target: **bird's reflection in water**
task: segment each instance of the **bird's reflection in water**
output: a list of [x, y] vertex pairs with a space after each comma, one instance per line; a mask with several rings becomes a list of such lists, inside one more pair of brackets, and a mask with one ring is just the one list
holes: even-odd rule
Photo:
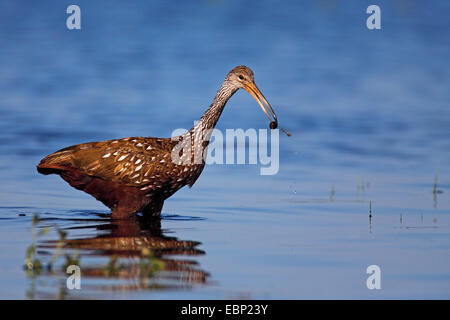
[[[83, 292], [112, 291], [182, 289], [189, 288], [197, 284], [206, 284], [208, 277], [208, 273], [200, 269], [198, 263], [193, 257], [206, 253], [198, 248], [199, 242], [179, 239], [165, 235], [169, 231], [161, 230], [161, 220], [149, 221], [142, 217], [128, 220], [76, 219], [66, 227], [57, 226], [67, 223], [67, 219], [57, 219], [57, 224], [52, 224], [55, 219], [34, 219], [34, 234], [42, 234], [42, 230], [53, 228], [58, 231], [59, 239], [36, 239], [31, 247], [35, 247], [34, 256], [28, 258], [28, 274], [33, 280], [30, 298], [49, 298], [48, 294], [36, 291], [36, 281], [45, 277], [59, 277], [59, 284], [55, 298], [62, 298], [73, 293], [79, 296], [83, 296]], [[70, 275], [65, 273], [67, 266], [72, 264], [80, 265], [82, 290], [66, 290], [66, 280]], [[65, 220], [65, 223], [59, 224], [60, 220]], [[60, 261], [59, 266], [54, 260]], [[77, 232], [76, 236], [70, 235]]]

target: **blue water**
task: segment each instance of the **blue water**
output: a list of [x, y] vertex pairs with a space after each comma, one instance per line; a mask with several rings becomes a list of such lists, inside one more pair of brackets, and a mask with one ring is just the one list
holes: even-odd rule
[[[269, 1], [223, 1], [127, 3], [120, 1], [78, 1], [82, 16], [82, 30], [68, 31], [65, 22], [68, 2], [40, 1], [1, 1], [0, 6], [0, 248], [0, 298], [135, 298], [139, 299], [310, 298], [450, 298], [450, 71], [450, 23], [445, 13], [450, 11], [449, 1], [376, 1], [382, 11], [382, 30], [367, 30], [365, 10], [372, 1], [305, 1], [280, 4]], [[184, 188], [165, 202], [161, 227], [138, 223], [119, 225], [110, 221], [107, 208], [87, 195], [71, 188], [57, 176], [39, 176], [34, 167], [42, 157], [63, 147], [83, 142], [134, 136], [170, 136], [175, 128], [190, 128], [206, 109], [229, 69], [243, 63], [254, 69], [256, 82], [277, 113], [281, 126], [291, 132], [291, 137], [280, 134], [280, 170], [275, 176], [261, 176], [259, 165], [208, 165], [192, 189]], [[245, 92], [238, 92], [228, 104], [216, 128], [267, 128], [269, 123], [254, 100]], [[78, 257], [82, 272], [82, 290], [65, 290], [64, 256]], [[46, 265], [55, 256], [54, 268], [26, 271], [23, 267], [28, 248], [34, 244], [38, 248], [34, 257]], [[366, 267], [375, 264], [381, 268], [381, 290], [368, 290]], [[64, 230], [71, 245], [58, 250], [58, 229]], [[142, 277], [143, 259], [156, 268], [149, 277]], [[141, 251], [150, 248], [150, 258]]]

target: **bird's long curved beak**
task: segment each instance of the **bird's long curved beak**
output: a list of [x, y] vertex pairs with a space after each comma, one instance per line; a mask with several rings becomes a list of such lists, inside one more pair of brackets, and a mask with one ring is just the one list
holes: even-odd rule
[[278, 127], [278, 121], [275, 113], [271, 106], [267, 100], [258, 88], [255, 83], [249, 83], [244, 86], [244, 89], [250, 93], [255, 99], [258, 103], [263, 111], [271, 122], [270, 126], [272, 130]]

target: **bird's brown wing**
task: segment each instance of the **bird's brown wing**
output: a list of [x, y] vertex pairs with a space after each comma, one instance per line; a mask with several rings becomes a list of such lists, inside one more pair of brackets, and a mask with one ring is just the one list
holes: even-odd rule
[[170, 139], [145, 138], [141, 137], [133, 137], [117, 140], [112, 140], [80, 144], [60, 150], [50, 155], [43, 159], [38, 167], [44, 168], [50, 166], [70, 167], [90, 176], [97, 177], [105, 180], [119, 183], [125, 185], [146, 189], [161, 187], [173, 177], [172, 171], [175, 170], [175, 164], [171, 161], [171, 155], [172, 145]]

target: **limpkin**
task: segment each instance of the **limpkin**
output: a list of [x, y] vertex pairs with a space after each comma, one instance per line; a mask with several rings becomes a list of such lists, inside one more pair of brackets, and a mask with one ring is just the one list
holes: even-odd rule
[[173, 138], [134, 137], [96, 142], [83, 143], [62, 149], [42, 159], [37, 168], [38, 172], [42, 174], [58, 174], [73, 187], [91, 195], [111, 209], [112, 218], [126, 218], [141, 212], [144, 216], [159, 217], [162, 209], [164, 200], [168, 198], [185, 185], [192, 187], [204, 168], [206, 151], [212, 131], [216, 124], [228, 100], [239, 89], [243, 89], [249, 92], [256, 100], [270, 121], [270, 128], [275, 130], [279, 124], [273, 109], [255, 84], [253, 72], [247, 66], [237, 66], [229, 72], [217, 93], [212, 103], [197, 123], [183, 135]]

